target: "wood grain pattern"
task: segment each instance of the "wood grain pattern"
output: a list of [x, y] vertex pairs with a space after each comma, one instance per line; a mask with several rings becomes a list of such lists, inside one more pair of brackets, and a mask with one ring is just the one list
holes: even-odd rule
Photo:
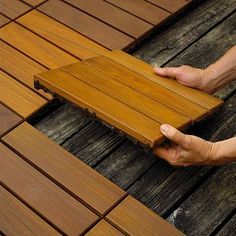
[[87, 109], [92, 113], [96, 113], [96, 116], [133, 137], [142, 142], [145, 143], [151, 147], [155, 146], [157, 141], [159, 141], [164, 137], [159, 130], [161, 124], [153, 120], [111, 97], [90, 86], [65, 72], [59, 69], [56, 70], [54, 70], [36, 75], [35, 79], [43, 86], [58, 94], [63, 97], [82, 108]]
[[[34, 34], [28, 30], [17, 24], [13, 22], [0, 29], [2, 39], [14, 47], [18, 49], [32, 58], [49, 68], [54, 68], [71, 63], [78, 61], [76, 58], [68, 54], [45, 40]], [[17, 37], [14, 36], [17, 35]]]
[[0, 103], [0, 116], [1, 120], [0, 127], [0, 135], [1, 135], [6, 132], [11, 128], [18, 124], [21, 120], [22, 122], [22, 118], [17, 115], [12, 111], [7, 108], [7, 107]]
[[153, 81], [177, 94], [181, 95], [185, 94], [185, 98], [211, 111], [213, 111], [219, 107], [223, 102], [220, 100], [212, 96], [198, 90], [187, 87], [180, 84], [173, 80], [167, 79], [154, 74], [152, 66], [130, 55], [119, 50], [117, 50], [112, 52], [105, 55], [104, 56], [114, 61], [123, 65], [139, 74], [140, 74]]
[[[36, 73], [37, 74], [46, 70], [46, 68], [42, 66], [28, 57], [2, 41], [0, 41], [0, 49], [3, 56], [4, 54], [4, 60], [0, 60], [0, 67], [5, 71], [24, 84], [29, 87], [35, 90], [34, 88], [33, 81], [33, 77]], [[52, 97], [51, 95], [42, 91], [37, 91], [38, 92], [43, 96], [48, 99], [51, 99]]]
[[[170, 90], [163, 87], [158, 84], [131, 70], [124, 66], [106, 58], [101, 56], [102, 57], [92, 58], [84, 62], [92, 66], [90, 70], [98, 69], [110, 75], [115, 79], [124, 84], [136, 90], [136, 93], [140, 92], [145, 95], [178, 112], [189, 118], [193, 121], [202, 117], [207, 114], [208, 110], [200, 106], [193, 102], [192, 102]], [[163, 122], [168, 122], [167, 120]], [[179, 102], [172, 102], [177, 101]]]
[[0, 15], [0, 27], [1, 27], [10, 21], [10, 19], [5, 16], [1, 14]]
[[52, 178], [76, 197], [81, 199], [102, 214], [103, 214], [125, 195], [125, 192], [110, 182], [105, 178], [90, 168], [81, 161], [70, 154], [52, 141], [47, 138], [37, 130], [26, 123], [23, 123], [3, 138], [3, 140], [23, 155], [32, 163]]
[[146, 1], [142, 0], [127, 0], [123, 1], [119, 0], [105, 0], [105, 1], [115, 5], [122, 9], [129, 12], [154, 25], [158, 24], [159, 23], [163, 20], [167, 18], [170, 14], [170, 13]]
[[45, 1], [46, 0], [22, 0], [25, 2], [31, 5], [32, 6], [36, 6], [41, 3]]
[[51, 18], [35, 10], [34, 10], [17, 19], [18, 22], [22, 24], [26, 27], [60, 47], [77, 57], [81, 59], [85, 59], [108, 52], [108, 50], [85, 37]]
[[33, 235], [37, 236], [44, 235], [60, 235], [59, 233], [44, 221], [37, 215], [16, 198], [0, 185], [0, 203], [1, 215], [0, 226], [1, 232], [5, 234], [10, 236], [17, 235]]
[[[2, 183], [13, 191], [37, 212], [46, 218], [50, 222], [63, 232], [70, 235], [78, 235], [83, 232], [92, 224], [98, 220], [98, 216], [97, 216], [55, 184], [51, 182], [48, 178], [43, 175], [5, 146], [0, 143], [0, 169], [1, 167], [0, 176]], [[27, 149], [27, 145], [23, 146]]]
[[2, 13], [12, 19], [13, 19], [24, 13], [29, 10], [30, 10], [30, 7], [26, 4], [18, 0], [1, 0], [0, 3], [0, 9], [1, 13]]
[[83, 35], [106, 47], [110, 49], [118, 49], [123, 48], [132, 43], [134, 39], [100, 21], [77, 9], [61, 1], [55, 0], [49, 0], [38, 8], [39, 10], [61, 22], [74, 29]]
[[[112, 70], [114, 67], [105, 62], [103, 69], [108, 73], [106, 74], [101, 71], [95, 70], [90, 66], [82, 62], [80, 63], [76, 63], [72, 65], [63, 67], [65, 71], [71, 74], [80, 80], [110, 96], [146, 116], [160, 123], [167, 122], [174, 126], [179, 128], [189, 123], [190, 119], [175, 111], [163, 105], [156, 100], [155, 100], [121, 83], [119, 82], [123, 80], [119, 80], [113, 79], [119, 77], [120, 74], [124, 79], [124, 75], [128, 81], [129, 79], [130, 73], [122, 73], [119, 67], [117, 69], [118, 75], [113, 77], [110, 76]], [[133, 84], [134, 89], [136, 84]], [[136, 78], [137, 82], [138, 84], [138, 78]], [[97, 61], [97, 58], [94, 59]]]
[[122, 233], [110, 224], [104, 220], [101, 220], [98, 224], [93, 227], [89, 232], [84, 235], [89, 236], [120, 236], [125, 235]]
[[139, 202], [130, 196], [125, 199], [106, 216], [107, 219], [112, 222], [118, 227], [126, 232], [130, 235], [141, 235], [139, 236], [148, 235], [176, 235], [183, 235], [182, 233], [169, 224], [163, 219], [152, 211], [147, 208]]
[[139, 37], [148, 31], [152, 28], [152, 25], [126, 12], [102, 0], [66, 0], [66, 2], [67, 2], [86, 12], [96, 18], [129, 35], [132, 37], [137, 38]]
[[26, 118], [27, 117], [47, 103], [47, 100], [38, 95], [28, 88], [21, 84], [17, 81], [5, 73], [1, 71], [0, 72], [0, 100], [8, 106], [12, 108], [15, 112], [22, 116]]

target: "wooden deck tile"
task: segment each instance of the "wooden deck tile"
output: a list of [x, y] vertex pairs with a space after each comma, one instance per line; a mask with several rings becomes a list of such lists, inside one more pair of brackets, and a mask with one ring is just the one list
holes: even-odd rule
[[2, 104], [0, 102], [0, 116], [1, 120], [0, 125], [0, 136], [16, 125], [23, 120], [22, 119], [22, 118], [17, 115], [12, 111]]
[[125, 192], [82, 162], [78, 159], [56, 144], [27, 123], [23, 123], [5, 136], [4, 135], [3, 140], [23, 155], [25, 159], [49, 176], [68, 192], [92, 207], [101, 214], [103, 214], [112, 207], [126, 195]]
[[[3, 184], [12, 191], [29, 206], [46, 219], [58, 229], [65, 234], [70, 235], [78, 235], [85, 231], [89, 227], [98, 220], [98, 216], [89, 210], [78, 201], [72, 197], [29, 164], [5, 146], [0, 143], [0, 177]], [[27, 143], [23, 146], [27, 150]]]
[[43, 98], [34, 92], [17, 81], [7, 74], [1, 71], [0, 72], [0, 100], [13, 110], [20, 115], [25, 118], [27, 117], [47, 103], [47, 100]]
[[143, 0], [134, 0], [136, 1], [130, 0], [124, 0], [126, 1], [118, 0], [105, 0], [108, 2], [135, 15], [148, 22], [154, 25], [158, 24], [159, 23], [170, 15], [170, 13], [152, 4], [147, 1]]
[[72, 56], [55, 46], [38, 36], [21, 26], [13, 22], [12, 22], [7, 25], [3, 27], [0, 31], [2, 39], [11, 45], [27, 55], [45, 66], [49, 68], [54, 68], [71, 63], [78, 61], [79, 60]]
[[31, 5], [32, 6], [36, 6], [41, 3], [45, 1], [46, 0], [25, 0], [23, 1]]
[[[2, 55], [4, 55], [4, 60], [0, 60], [0, 66], [2, 69], [27, 86], [35, 90], [33, 83], [33, 79], [34, 75], [44, 71], [47, 69], [28, 57], [2, 41], [0, 41], [0, 50]], [[52, 97], [51, 95], [42, 91], [37, 91], [38, 92], [47, 99], [51, 99]]]
[[44, 235], [60, 235], [59, 233], [32, 211], [5, 189], [0, 185], [0, 203], [1, 215], [0, 226], [1, 232], [5, 235], [33, 235], [37, 236]]
[[74, 31], [53, 19], [38, 11], [34, 10], [17, 19], [18, 22], [22, 24], [26, 27], [45, 38], [68, 52], [81, 59], [84, 59], [96, 56], [96, 55], [100, 55], [108, 51], [108, 50], [92, 41], [89, 39]]
[[116, 7], [102, 0], [67, 0], [65, 1], [75, 6], [81, 10], [87, 13], [113, 27], [131, 36], [131, 37], [138, 38], [152, 28], [152, 25]]
[[126, 231], [130, 235], [142, 236], [145, 235], [171, 235], [175, 236], [179, 235], [183, 235], [182, 233], [172, 226], [159, 216], [139, 202], [130, 196], [125, 199], [106, 216], [106, 219], [113, 223], [122, 230]]
[[10, 21], [10, 19], [5, 16], [1, 14], [0, 15], [0, 27], [1, 27]]
[[123, 48], [130, 44], [134, 41], [134, 38], [130, 37], [123, 33], [102, 22], [87, 14], [61, 1], [57, 0], [49, 0], [38, 8], [39, 10], [61, 22], [74, 29], [83, 35], [106, 47], [110, 49], [118, 49]]
[[17, 0], [1, 0], [0, 3], [0, 12], [7, 16], [8, 17], [12, 19], [13, 19], [30, 10], [31, 8], [26, 4], [21, 1]]
[[125, 235], [122, 233], [106, 221], [105, 220], [101, 220], [98, 224], [93, 227], [87, 234], [84, 235], [89, 236], [120, 236]]

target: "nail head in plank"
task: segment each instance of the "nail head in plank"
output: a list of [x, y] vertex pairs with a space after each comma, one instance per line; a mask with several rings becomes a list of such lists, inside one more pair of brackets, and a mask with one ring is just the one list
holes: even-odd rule
[[[13, 152], [4, 145], [0, 144], [0, 167], [1, 169], [0, 174], [1, 180], [5, 186], [10, 189], [21, 199], [33, 209], [66, 234], [71, 235], [78, 235], [84, 231], [98, 220], [98, 217], [92, 212], [43, 175]], [[27, 144], [25, 144], [25, 148], [27, 149]]]
[[[3, 56], [4, 54], [4, 60], [0, 60], [0, 67], [5, 71], [27, 86], [28, 86], [33, 89], [34, 89], [33, 77], [36, 73], [37, 74], [46, 70], [45, 67], [42, 66], [28, 57], [2, 41], [0, 41], [0, 49]], [[52, 97], [51, 95], [42, 91], [36, 91], [38, 92], [43, 96], [48, 99], [51, 99]]]
[[106, 217], [106, 219], [114, 224], [122, 230], [126, 231], [130, 235], [141, 235], [139, 236], [148, 235], [171, 235], [175, 236], [179, 235], [183, 235], [182, 233], [172, 226], [159, 216], [139, 202], [130, 196], [125, 199], [109, 213]]
[[104, 23], [108, 24], [117, 29], [135, 38], [139, 37], [148, 31], [152, 28], [152, 25], [126, 12], [121, 9], [114, 6], [102, 0], [67, 0], [65, 1], [75, 6], [81, 10], [104, 22]]
[[82, 34], [107, 48], [112, 49], [118, 49], [123, 48], [132, 43], [134, 39], [115, 29], [98, 20], [75, 8], [61, 1], [55, 0], [50, 0], [45, 3], [41, 5], [38, 9], [44, 13], [52, 17], [70, 27]]
[[125, 235], [122, 233], [106, 221], [104, 220], [102, 220], [94, 226], [89, 232], [84, 235], [89, 236], [120, 236]]
[[1, 28], [0, 32], [2, 39], [11, 45], [35, 60], [49, 68], [54, 68], [71, 63], [78, 61], [79, 60], [70, 55], [38, 36], [21, 26], [13, 22]]
[[44, 235], [61, 235], [43, 220], [26, 206], [0, 185], [0, 203], [1, 215], [0, 226], [1, 232], [5, 235], [33, 235], [37, 236]]
[[0, 102], [0, 116], [1, 120], [0, 125], [0, 135], [1, 135], [6, 132], [13, 127], [22, 121], [22, 118], [17, 115], [12, 111], [2, 104]]
[[25, 118], [27, 117], [47, 103], [47, 100], [46, 100], [34, 92], [17, 81], [4, 72], [0, 71], [0, 100], [17, 113]]
[[27, 160], [35, 165], [54, 179], [68, 190], [102, 214], [111, 208], [125, 196], [125, 192], [82, 162], [64, 149], [56, 144], [27, 123], [23, 123], [3, 138], [3, 140], [24, 156]]
[[88, 109], [88, 112], [95, 113], [98, 118], [103, 120], [109, 124], [111, 124], [115, 127], [142, 142], [152, 147], [156, 145], [156, 143], [163, 139], [163, 136], [160, 132], [160, 123], [153, 120], [122, 103], [79, 80], [75, 77], [59, 69], [58, 69], [45, 72], [35, 76], [35, 80], [42, 86], [47, 88], [51, 91], [68, 100], [84, 109]]
[[38, 11], [34, 10], [17, 19], [17, 21], [26, 27], [60, 47], [77, 57], [81, 59], [85, 59], [108, 52], [108, 49], [105, 48], [76, 32], [44, 14]]

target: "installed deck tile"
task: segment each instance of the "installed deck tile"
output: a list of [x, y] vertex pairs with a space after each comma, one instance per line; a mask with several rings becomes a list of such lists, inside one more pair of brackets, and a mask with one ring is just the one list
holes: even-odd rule
[[10, 19], [5, 16], [1, 14], [0, 15], [0, 27], [1, 27], [10, 21]]

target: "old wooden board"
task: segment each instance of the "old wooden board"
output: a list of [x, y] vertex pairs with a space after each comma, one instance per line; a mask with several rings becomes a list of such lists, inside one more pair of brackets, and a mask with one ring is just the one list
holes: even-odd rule
[[25, 205], [19, 200], [4, 188], [0, 185], [0, 201], [1, 215], [0, 226], [1, 232], [5, 235], [39, 235], [60, 235], [59, 233], [32, 211]]
[[[121, 64], [126, 64], [128, 58], [132, 57], [120, 51], [117, 52], [125, 57], [120, 63], [115, 62], [102, 56], [93, 58], [58, 69], [38, 74], [35, 78], [36, 86], [48, 89], [52, 92], [93, 113], [100, 119], [128, 135], [153, 149], [159, 143], [164, 139], [158, 128], [163, 123], [168, 123], [177, 128], [181, 129], [198, 120], [217, 108], [223, 102], [213, 97], [196, 90], [180, 86], [176, 81], [171, 80], [171, 91], [166, 84], [163, 87], [158, 81], [162, 80], [164, 84], [169, 82], [170, 80], [154, 75], [151, 67], [142, 62], [134, 63], [136, 59], [130, 59], [137, 68], [142, 64], [144, 68], [148, 68], [148, 76], [142, 69], [132, 70]], [[205, 104], [200, 101], [196, 103], [189, 100], [187, 95], [194, 97], [195, 101], [199, 100], [199, 96], [205, 98]], [[181, 95], [174, 93], [176, 87], [181, 89]], [[107, 54], [112, 55], [113, 51]], [[188, 107], [189, 109], [182, 109]]]
[[[1, 182], [29, 207], [42, 217], [61, 233], [73, 235], [78, 235], [84, 231], [98, 220], [98, 216], [97, 216], [78, 201], [67, 193], [41, 173], [8, 148], [2, 144], [0, 144], [0, 166], [1, 170], [0, 172]], [[23, 146], [27, 148], [27, 145]]]
[[122, 230], [126, 231], [130, 235], [141, 235], [139, 236], [146, 235], [183, 235], [181, 232], [174, 228], [170, 225], [164, 220], [139, 202], [130, 196], [125, 199], [106, 216], [106, 219], [110, 221]]
[[[74, 157], [62, 148], [47, 138], [33, 127], [26, 123], [24, 123], [3, 137], [3, 140], [24, 156], [26, 160], [34, 165], [55, 181], [55, 182], [61, 186], [72, 195], [91, 207], [101, 214], [103, 214], [111, 208], [125, 196], [125, 192], [110, 182], [105, 178], [87, 166], [82, 162]], [[34, 139], [31, 138], [33, 134]]]

